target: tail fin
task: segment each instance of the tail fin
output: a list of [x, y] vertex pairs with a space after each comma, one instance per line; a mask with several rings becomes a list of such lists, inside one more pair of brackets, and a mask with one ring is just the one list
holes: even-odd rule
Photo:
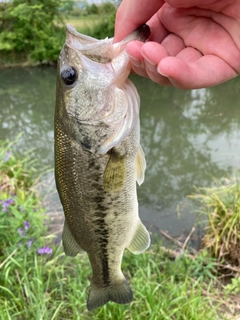
[[110, 301], [112, 301], [119, 304], [124, 304], [129, 303], [131, 302], [133, 298], [133, 294], [131, 289], [126, 280], [124, 279], [122, 283], [118, 285], [106, 287], [107, 288], [97, 288], [93, 286], [91, 286], [89, 294], [87, 303], [87, 307], [89, 311], [93, 310], [105, 304]]

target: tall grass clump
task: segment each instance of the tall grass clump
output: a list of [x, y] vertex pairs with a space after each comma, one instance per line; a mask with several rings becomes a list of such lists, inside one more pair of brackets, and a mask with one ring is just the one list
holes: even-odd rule
[[213, 257], [224, 263], [236, 266], [240, 266], [240, 180], [235, 178], [231, 179], [225, 179], [218, 182], [214, 187], [208, 188], [201, 188], [197, 189], [197, 193], [190, 197], [199, 200], [201, 207], [199, 212], [208, 218], [207, 226], [205, 230], [205, 234], [202, 240], [202, 246], [206, 248], [211, 255]]
[[116, 319], [133, 320], [138, 319], [161, 320], [180, 320], [225, 319], [223, 314], [216, 312], [220, 302], [215, 298], [216, 292], [211, 273], [212, 264], [207, 262], [204, 257], [197, 257], [193, 260], [183, 256], [172, 261], [166, 257], [158, 243], [142, 255], [136, 256], [125, 250], [122, 268], [134, 292], [134, 298], [132, 303], [125, 305], [120, 305], [110, 302], [106, 305], [91, 312], [86, 310], [86, 302], [91, 279], [91, 268], [86, 254], [82, 253], [74, 258], [66, 257], [62, 250], [61, 244], [55, 243], [53, 236], [46, 236], [47, 232], [46, 227], [47, 223], [45, 211], [41, 204], [41, 200], [35, 188], [35, 179], [37, 172], [29, 154], [16, 155], [12, 150], [11, 144], [0, 142], [0, 319], [27, 320], [64, 320], [68, 319], [79, 320], [89, 319], [100, 320]]

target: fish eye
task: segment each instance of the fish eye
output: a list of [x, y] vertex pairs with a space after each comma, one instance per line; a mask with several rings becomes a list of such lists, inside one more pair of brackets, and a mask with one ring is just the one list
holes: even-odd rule
[[68, 66], [64, 68], [61, 72], [61, 77], [64, 83], [68, 86], [73, 85], [77, 78], [77, 71], [74, 67], [70, 66]]

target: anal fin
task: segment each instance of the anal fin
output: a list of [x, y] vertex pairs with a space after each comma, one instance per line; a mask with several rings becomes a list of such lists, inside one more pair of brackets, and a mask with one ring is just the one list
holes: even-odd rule
[[62, 238], [63, 246], [65, 254], [72, 257], [76, 256], [81, 250], [80, 246], [78, 245], [76, 241], [72, 235], [70, 230], [68, 226], [66, 220], [64, 223]]
[[139, 254], [143, 252], [149, 247], [150, 243], [150, 237], [149, 233], [146, 228], [141, 221], [140, 219], [137, 224], [135, 232], [131, 241], [127, 248], [130, 251], [135, 254]]

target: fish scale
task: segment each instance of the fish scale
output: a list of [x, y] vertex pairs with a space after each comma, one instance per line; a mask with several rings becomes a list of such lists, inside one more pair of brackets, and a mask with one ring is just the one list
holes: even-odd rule
[[112, 39], [98, 40], [77, 33], [72, 27], [67, 26], [67, 40], [59, 56], [55, 120], [55, 174], [57, 188], [65, 215], [65, 221], [63, 231], [63, 245], [65, 253], [70, 256], [75, 256], [82, 250], [87, 252], [92, 268], [92, 279], [87, 303], [87, 307], [90, 311], [110, 301], [122, 304], [131, 302], [133, 298], [132, 291], [121, 270], [121, 262], [125, 247], [137, 255], [147, 249], [150, 243], [149, 234], [139, 218], [136, 188], [136, 180], [140, 185], [144, 180], [145, 162], [144, 156], [140, 143], [139, 106], [139, 97], [133, 84], [127, 78], [130, 71], [129, 60], [124, 48], [127, 42], [133, 39], [145, 40], [150, 33], [146, 26], [142, 27], [118, 44], [113, 44]]

